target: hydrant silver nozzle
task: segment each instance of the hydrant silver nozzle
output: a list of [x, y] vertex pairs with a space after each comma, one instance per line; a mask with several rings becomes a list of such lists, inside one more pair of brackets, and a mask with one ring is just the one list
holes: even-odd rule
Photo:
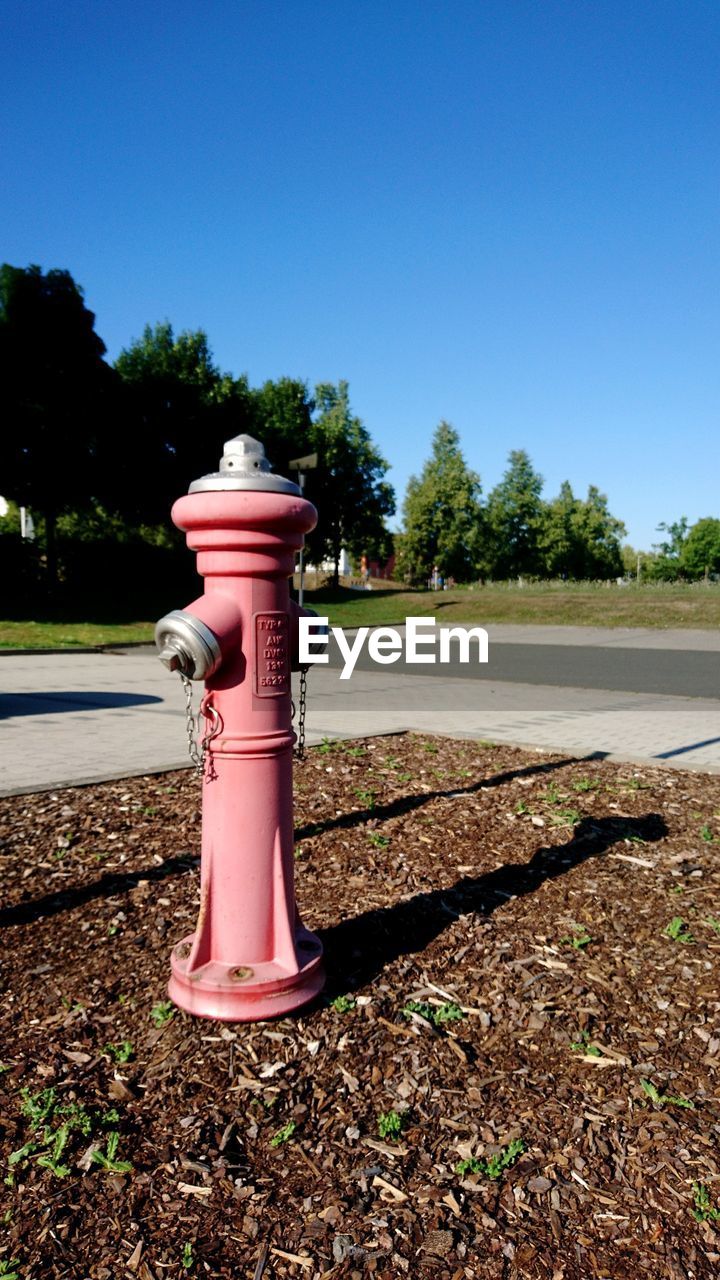
[[294, 482], [272, 472], [270, 463], [266, 456], [262, 443], [247, 434], [241, 434], [225, 443], [218, 471], [201, 477], [190, 484], [189, 493], [224, 490], [277, 492], [300, 496], [301, 490]]
[[155, 642], [158, 649], [158, 657], [170, 671], [178, 671], [189, 679], [202, 680], [209, 678], [221, 663], [221, 651], [217, 639], [211, 630], [201, 621], [185, 610], [175, 610], [161, 618], [155, 628]]

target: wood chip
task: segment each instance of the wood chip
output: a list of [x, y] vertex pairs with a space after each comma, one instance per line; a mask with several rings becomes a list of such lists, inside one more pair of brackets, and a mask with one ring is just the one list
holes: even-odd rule
[[381, 1199], [385, 1199], [389, 1198], [399, 1203], [407, 1200], [408, 1196], [398, 1188], [379, 1175], [375, 1175], [372, 1182], [372, 1186], [380, 1188], [381, 1192]]
[[307, 1270], [313, 1267], [313, 1259], [307, 1255], [299, 1255], [287, 1252], [277, 1247], [271, 1247], [270, 1254], [285, 1261], [296, 1264]]
[[133, 1250], [125, 1265], [130, 1271], [137, 1271], [141, 1258], [144, 1245], [144, 1241], [140, 1239]]
[[623, 861], [627, 863], [649, 869], [655, 869], [657, 863], [641, 858], [629, 855], [613, 852], [609, 856], [614, 859]]
[[363, 1138], [364, 1145], [392, 1159], [404, 1156], [408, 1154], [408, 1147], [399, 1145], [394, 1147], [381, 1141], [368, 1138]]

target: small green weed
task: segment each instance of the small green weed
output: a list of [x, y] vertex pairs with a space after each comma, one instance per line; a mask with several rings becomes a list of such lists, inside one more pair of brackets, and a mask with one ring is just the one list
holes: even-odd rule
[[718, 842], [720, 842], [714, 835], [712, 830], [707, 823], [700, 829], [700, 835], [704, 842], [711, 844]]
[[103, 1051], [120, 1064], [128, 1063], [134, 1055], [134, 1046], [130, 1040], [125, 1040], [118, 1045], [109, 1043], [105, 1046]]
[[390, 838], [374, 831], [368, 833], [368, 840], [375, 848], [386, 848], [390, 843]]
[[423, 748], [427, 753], [436, 754], [438, 753], [438, 747], [431, 743], [423, 743]]
[[195, 1264], [195, 1260], [194, 1256], [192, 1243], [189, 1241], [184, 1242], [181, 1258], [181, 1264], [186, 1271], [190, 1271]]
[[593, 791], [599, 789], [601, 783], [595, 779], [583, 778], [576, 781], [571, 784], [574, 791], [584, 793]]
[[99, 1150], [93, 1152], [92, 1159], [106, 1171], [112, 1173], [126, 1173], [131, 1172], [133, 1167], [130, 1162], [117, 1160], [116, 1156], [119, 1143], [119, 1133], [116, 1129], [108, 1134], [106, 1145], [106, 1152]]
[[375, 792], [371, 789], [355, 788], [355, 794], [361, 803], [365, 805], [369, 810], [373, 810], [375, 805]]
[[96, 1130], [119, 1122], [118, 1112], [114, 1109], [103, 1112], [99, 1110], [89, 1111], [80, 1103], [73, 1101], [62, 1105], [58, 1103], [55, 1088], [48, 1088], [33, 1094], [26, 1087], [21, 1092], [21, 1114], [30, 1124], [33, 1134], [33, 1138], [11, 1154], [8, 1159], [9, 1176], [5, 1180], [7, 1185], [13, 1185], [13, 1170], [16, 1165], [21, 1166], [37, 1153], [37, 1166], [49, 1169], [58, 1179], [67, 1176], [70, 1171], [69, 1166], [63, 1163], [63, 1156], [72, 1134], [77, 1131], [84, 1137], [88, 1137]]
[[579, 810], [572, 808], [558, 810], [550, 816], [554, 826], [576, 826], [582, 819], [582, 815]]
[[4, 1260], [0, 1261], [0, 1277], [3, 1277], [3, 1280], [22, 1280], [18, 1269], [21, 1265], [18, 1259], [14, 1260]]
[[355, 999], [347, 995], [341, 994], [332, 1000], [331, 1007], [337, 1012], [343, 1014], [351, 1011], [356, 1008], [356, 1003]]
[[712, 1206], [710, 1202], [710, 1195], [708, 1189], [704, 1184], [695, 1182], [692, 1184], [694, 1203], [695, 1207], [692, 1211], [693, 1216], [698, 1222], [709, 1221], [715, 1222], [720, 1220], [720, 1210]]
[[602, 1057], [601, 1051], [595, 1046], [590, 1043], [590, 1036], [588, 1031], [584, 1030], [579, 1033], [577, 1039], [570, 1042], [570, 1047], [573, 1051], [580, 1052], [595, 1057]]
[[67, 1144], [69, 1135], [69, 1128], [67, 1124], [63, 1124], [53, 1133], [50, 1149], [38, 1157], [37, 1164], [42, 1167], [48, 1168], [56, 1177], [61, 1178], [67, 1176], [70, 1172], [69, 1166], [63, 1165], [60, 1161], [63, 1152]]
[[686, 1109], [695, 1109], [695, 1105], [691, 1100], [672, 1095], [661, 1095], [655, 1086], [649, 1080], [641, 1079], [640, 1083], [644, 1093], [653, 1103], [662, 1108], [665, 1104], [677, 1106]]
[[455, 1167], [455, 1172], [463, 1176], [467, 1173], [481, 1174], [492, 1180], [498, 1180], [504, 1171], [514, 1165], [519, 1157], [526, 1149], [523, 1139], [515, 1139], [502, 1149], [500, 1153], [491, 1156], [486, 1160], [480, 1160], [472, 1158], [459, 1161]]
[[289, 1141], [295, 1132], [297, 1127], [295, 1122], [291, 1120], [274, 1134], [270, 1141], [270, 1146], [276, 1148]]
[[720, 920], [719, 920], [712, 916], [709, 916], [702, 922], [707, 925], [716, 933], [720, 934]]
[[574, 949], [583, 951], [593, 940], [593, 939], [583, 927], [576, 927], [571, 936], [566, 936], [560, 940], [560, 945], [569, 945]]
[[429, 1003], [408, 1000], [403, 1008], [402, 1013], [408, 1018], [414, 1013], [423, 1017], [437, 1027], [445, 1023], [464, 1019], [465, 1015], [460, 1006], [453, 1002], [445, 1002], [439, 1006], [432, 1007]]
[[381, 1113], [378, 1117], [378, 1131], [381, 1139], [398, 1140], [407, 1124], [409, 1119], [407, 1112], [399, 1113], [393, 1109], [386, 1113]]
[[663, 931], [664, 935], [675, 941], [683, 944], [694, 945], [696, 941], [689, 927], [685, 922], [682, 917], [673, 917]]
[[317, 749], [321, 754], [328, 754], [336, 750], [339, 745], [336, 740], [331, 740], [330, 738], [324, 737], [321, 743]]
[[350, 756], [356, 758], [361, 757], [367, 754], [367, 748], [360, 746], [355, 747], [348, 747], [345, 753]]
[[175, 1013], [175, 1007], [170, 1000], [157, 1002], [150, 1011], [150, 1016], [155, 1026], [159, 1028], [173, 1020]]
[[548, 803], [557, 804], [562, 803], [564, 798], [560, 794], [555, 783], [550, 783], [546, 790], [544, 798]]
[[37, 1129], [49, 1121], [52, 1117], [56, 1107], [56, 1090], [51, 1087], [40, 1091], [35, 1094], [31, 1094], [29, 1088], [22, 1088], [21, 1093], [23, 1100], [20, 1110], [23, 1117], [29, 1120], [33, 1128]]
[[514, 810], [515, 814], [519, 815], [523, 815], [531, 812], [527, 804], [521, 799], [516, 805]]

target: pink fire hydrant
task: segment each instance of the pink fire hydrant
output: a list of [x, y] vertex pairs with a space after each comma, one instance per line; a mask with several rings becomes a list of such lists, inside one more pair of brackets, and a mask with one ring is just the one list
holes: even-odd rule
[[289, 598], [288, 579], [294, 568], [294, 555], [317, 520], [317, 512], [294, 483], [272, 473], [261, 444], [244, 434], [226, 443], [219, 471], [194, 481], [172, 508], [173, 523], [187, 533], [188, 546], [198, 553], [197, 568], [205, 580], [205, 593], [183, 610], [173, 611], [157, 623], [156, 640], [164, 665], [190, 679], [206, 681], [201, 710], [206, 726], [202, 794], [201, 903], [195, 932], [175, 946], [171, 959], [170, 998], [188, 1013], [230, 1021], [254, 1021], [286, 1013], [312, 999], [323, 987], [322, 944], [300, 921], [295, 904], [292, 772], [293, 735], [290, 675], [301, 609]]

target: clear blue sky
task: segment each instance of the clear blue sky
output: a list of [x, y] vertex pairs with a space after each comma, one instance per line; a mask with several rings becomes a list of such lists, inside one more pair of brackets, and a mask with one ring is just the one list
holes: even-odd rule
[[565, 477], [583, 494], [591, 481], [604, 490], [634, 545], [649, 547], [658, 521], [720, 513], [719, 358], [720, 9], [714, 0], [137, 0], [0, 0], [3, 200], [0, 204], [0, 261], [68, 268], [82, 287], [112, 358], [149, 323], [168, 318], [176, 329], [204, 327], [220, 367], [258, 383], [287, 373], [309, 381], [349, 379], [352, 403], [390, 462], [399, 500], [409, 475], [421, 467], [440, 417], [453, 422], [486, 493], [500, 478], [510, 448], [527, 448], [552, 497]]

